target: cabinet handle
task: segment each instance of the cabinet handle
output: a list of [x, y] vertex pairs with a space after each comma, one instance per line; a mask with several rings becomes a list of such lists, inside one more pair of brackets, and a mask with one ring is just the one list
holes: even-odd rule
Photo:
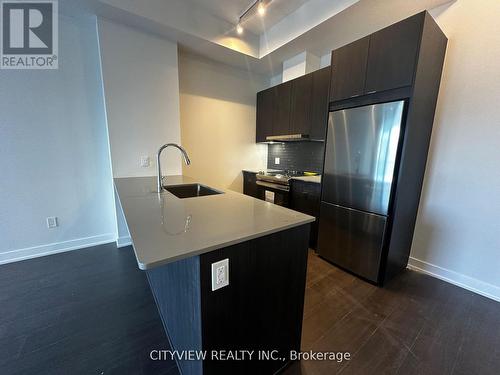
[[372, 94], [377, 92], [377, 90], [372, 90], [374, 91], [367, 92], [367, 94]]

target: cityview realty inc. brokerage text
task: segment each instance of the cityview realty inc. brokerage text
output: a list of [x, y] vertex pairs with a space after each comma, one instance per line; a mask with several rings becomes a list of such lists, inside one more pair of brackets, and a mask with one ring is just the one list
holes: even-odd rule
[[232, 361], [260, 360], [285, 361], [290, 360], [334, 361], [339, 363], [351, 360], [351, 354], [348, 352], [341, 352], [327, 351], [323, 352], [307, 351], [303, 352], [295, 351], [290, 351], [289, 356], [285, 357], [277, 350], [209, 350], [151, 350], [150, 355], [150, 360], [188, 360], [197, 361], [201, 360]]

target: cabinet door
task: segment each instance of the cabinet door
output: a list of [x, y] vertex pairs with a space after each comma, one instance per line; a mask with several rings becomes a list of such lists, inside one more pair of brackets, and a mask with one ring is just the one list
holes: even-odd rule
[[313, 182], [304, 181], [298, 180], [291, 180], [291, 208], [297, 211], [313, 216], [319, 216], [320, 200], [320, 196], [321, 184]]
[[362, 95], [364, 92], [366, 68], [370, 41], [369, 36], [361, 39], [335, 50], [332, 52], [331, 69], [331, 84], [330, 101], [336, 101]]
[[290, 118], [291, 82], [287, 82], [277, 86], [273, 88], [272, 113], [272, 131], [273, 135], [286, 135], [290, 134]]
[[383, 29], [371, 35], [366, 78], [365, 94], [412, 85], [423, 22], [424, 13], [421, 13]]
[[317, 218], [315, 222], [311, 223], [310, 240], [310, 248], [316, 249], [317, 245], [318, 227], [318, 220], [320, 208], [320, 198], [321, 184], [317, 183], [300, 181], [301, 180], [292, 180], [291, 189], [290, 208], [297, 211], [313, 216]]
[[257, 94], [256, 122], [256, 142], [265, 142], [267, 136], [272, 135], [272, 116], [273, 110], [274, 88], [262, 91]]
[[312, 94], [310, 131], [309, 135], [312, 140], [324, 140], [326, 132], [328, 117], [328, 97], [330, 82], [330, 74], [331, 70], [329, 66], [312, 73]]
[[257, 198], [259, 198], [258, 191], [256, 183], [256, 173], [245, 171], [243, 171], [243, 194], [251, 196]]
[[312, 82], [313, 84], [312, 74], [308, 74], [292, 81], [291, 92], [291, 107], [290, 130], [290, 134], [302, 134], [309, 135], [311, 127], [311, 106], [313, 101], [312, 96]]

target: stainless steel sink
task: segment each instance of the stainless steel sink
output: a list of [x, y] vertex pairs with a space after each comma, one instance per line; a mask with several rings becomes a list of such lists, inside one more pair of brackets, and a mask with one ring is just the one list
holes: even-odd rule
[[164, 189], [175, 195], [177, 197], [182, 199], [196, 197], [212, 195], [222, 194], [223, 192], [213, 189], [204, 185], [198, 184], [184, 184], [181, 185], [164, 186]]

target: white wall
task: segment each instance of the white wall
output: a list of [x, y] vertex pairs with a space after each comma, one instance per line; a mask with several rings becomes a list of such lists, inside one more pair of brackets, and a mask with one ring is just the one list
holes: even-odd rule
[[[260, 37], [247, 30], [241, 35], [237, 35], [235, 29], [235, 22], [229, 21], [223, 15], [210, 11], [210, 7], [198, 6], [189, 1], [183, 0], [150, 0], [146, 1], [134, 0], [100, 0], [105, 6], [100, 9], [108, 17], [113, 17], [120, 21], [124, 19], [138, 26], [160, 30], [170, 38], [180, 38], [186, 41], [194, 41], [193, 37], [212, 42], [254, 57], [258, 57]], [[200, 44], [196, 42], [197, 47]]]
[[[150, 176], [157, 174], [156, 154], [160, 146], [166, 143], [180, 143], [179, 89], [177, 44], [157, 36], [99, 18], [98, 23], [99, 44], [109, 138], [113, 177]], [[164, 175], [182, 174], [181, 157], [178, 150], [170, 148], [162, 152], [162, 167]], [[130, 237], [119, 201], [115, 199], [117, 246], [125, 246], [130, 244]], [[141, 167], [140, 161], [145, 156], [150, 158], [150, 167]]]
[[451, 5], [436, 9], [433, 14], [449, 40], [426, 173], [413, 244], [410, 263], [414, 267], [421, 269], [478, 292], [500, 300], [500, 105], [500, 75], [499, 71], [500, 51], [500, 2], [496, 0], [459, 0]]
[[310, 73], [326, 66], [330, 66], [330, 62], [326, 63], [326, 59], [325, 56], [319, 57], [307, 51], [303, 51], [282, 63], [282, 71], [270, 77], [270, 86], [274, 86]]
[[285, 82], [299, 77], [312, 72], [320, 68], [320, 58], [314, 55], [307, 51], [303, 51], [303, 52], [289, 59], [284, 61], [282, 65], [283, 69], [282, 76], [282, 81]]
[[275, 86], [283, 82], [283, 73], [281, 72], [277, 74], [270, 77], [270, 87]]
[[[113, 197], [103, 101], [101, 88], [95, 19], [80, 20], [61, 15], [59, 19], [59, 42], [60, 58], [58, 70], [0, 70], [0, 169], [2, 174], [0, 182], [0, 263], [110, 241], [114, 239]], [[46, 226], [47, 216], [58, 216], [60, 226], [49, 230]]]
[[320, 57], [320, 68], [323, 68], [331, 65], [331, 52], [325, 54]]
[[314, 27], [326, 20], [341, 12], [359, 1], [360, 0], [309, 0], [299, 8], [268, 29], [260, 37], [260, 58], [272, 52], [293, 40]]
[[222, 64], [191, 55], [181, 54], [179, 58], [181, 118], [182, 143], [186, 148], [191, 159], [191, 166], [183, 167], [184, 175], [195, 177], [215, 187], [226, 188], [237, 191], [242, 191], [242, 169], [264, 169], [267, 163], [267, 145], [255, 144], [256, 102], [256, 93], [267, 86], [269, 78], [257, 75]]
[[[169, 142], [180, 143], [179, 98], [177, 44], [147, 33], [100, 18], [98, 22], [99, 45], [100, 49], [112, 165], [113, 177], [142, 176], [156, 175], [156, 166], [155, 155], [161, 145]], [[181, 174], [180, 156], [177, 150], [166, 150], [163, 154], [162, 165], [165, 174]], [[141, 156], [150, 156], [151, 164], [149, 168], [141, 168], [140, 163]]]

